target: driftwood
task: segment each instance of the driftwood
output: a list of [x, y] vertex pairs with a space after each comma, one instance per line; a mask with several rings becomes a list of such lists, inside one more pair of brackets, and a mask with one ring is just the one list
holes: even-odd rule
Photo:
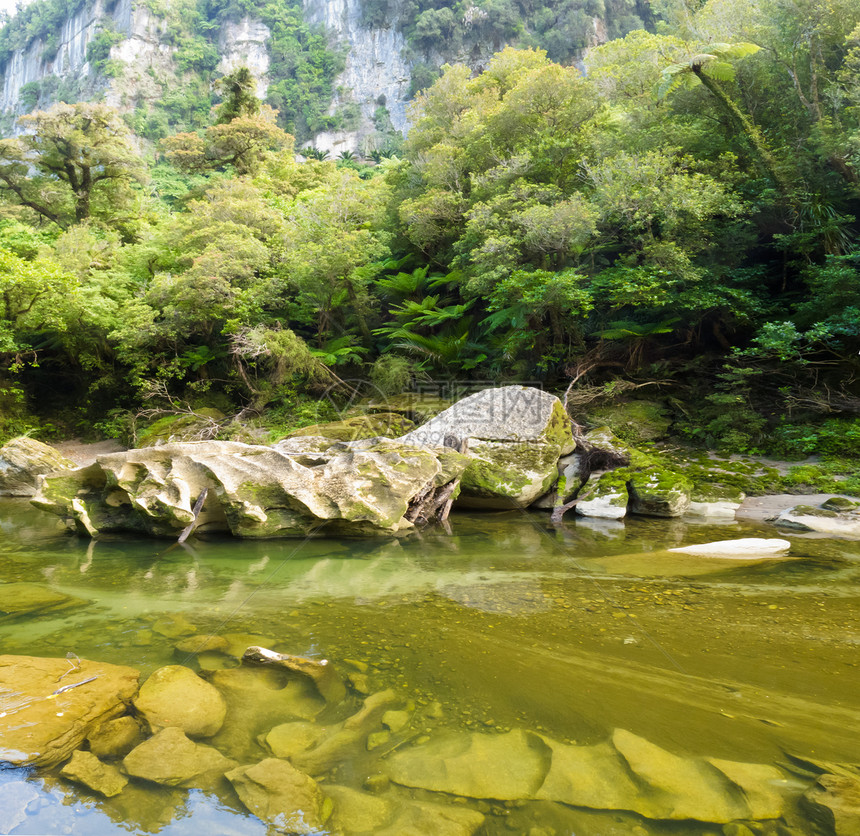
[[334, 668], [328, 660], [314, 660], [303, 657], [280, 653], [258, 646], [253, 646], [246, 649], [242, 657], [243, 664], [250, 663], [280, 667], [309, 678], [314, 684], [322, 697], [329, 703], [339, 703], [346, 697], [346, 687]]
[[192, 509], [193, 518], [191, 522], [182, 532], [177, 540], [177, 544], [183, 544], [193, 532], [197, 525], [199, 515], [201, 511], [208, 493], [208, 488], [204, 488], [198, 497]]
[[425, 525], [434, 520], [441, 523], [447, 521], [453, 502], [455, 490], [459, 484], [459, 479], [439, 487], [433, 486], [432, 483], [412, 499], [408, 510], [403, 518], [419, 526]]
[[594, 485], [590, 490], [567, 503], [556, 507], [552, 511], [550, 519], [552, 524], [561, 524], [563, 516], [580, 502], [586, 500], [593, 495], [596, 488], [596, 483], [606, 470], [594, 471], [589, 475], [595, 477]]

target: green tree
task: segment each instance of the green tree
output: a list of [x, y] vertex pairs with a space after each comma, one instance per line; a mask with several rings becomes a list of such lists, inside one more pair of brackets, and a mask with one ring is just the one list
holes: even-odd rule
[[133, 186], [147, 179], [146, 167], [132, 140], [132, 136], [117, 112], [101, 104], [81, 103], [73, 105], [58, 103], [46, 111], [23, 117], [18, 121], [27, 132], [19, 137], [0, 140], [0, 189], [11, 199], [64, 228], [75, 222], [81, 222], [93, 217], [105, 222], [128, 221], [135, 198]]

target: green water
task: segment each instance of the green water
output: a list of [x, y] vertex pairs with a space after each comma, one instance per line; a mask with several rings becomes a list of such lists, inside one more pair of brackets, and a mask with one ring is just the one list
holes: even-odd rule
[[[791, 560], [747, 563], [667, 555], [665, 548], [737, 537], [780, 536], [770, 526], [686, 524], [678, 521], [634, 519], [625, 524], [577, 520], [555, 531], [545, 515], [516, 513], [454, 514], [448, 532], [438, 528], [400, 540], [194, 541], [183, 548], [152, 540], [109, 538], [91, 542], [60, 533], [53, 519], [21, 501], [0, 501], [0, 582], [36, 582], [80, 599], [81, 605], [62, 612], [0, 621], [0, 652], [61, 658], [67, 654], [139, 668], [144, 677], [163, 664], [196, 664], [175, 651], [171, 625], [188, 621], [200, 636], [225, 634], [238, 648], [256, 643], [280, 651], [330, 660], [370, 692], [393, 687], [414, 710], [414, 732], [431, 736], [442, 730], [498, 732], [521, 728], [580, 745], [604, 741], [615, 728], [627, 729], [676, 754], [769, 764], [785, 764], [787, 752], [840, 763], [860, 761], [860, 543], [792, 535]], [[265, 834], [268, 828], [226, 790], [221, 796], [131, 783], [121, 796], [105, 801], [47, 771], [0, 769], [0, 785], [26, 779], [38, 792], [13, 834], [64, 833]], [[473, 801], [392, 786], [390, 793], [474, 807], [486, 815], [485, 834], [721, 834], [721, 826], [654, 822], [624, 812], [595, 812], [554, 803]], [[380, 756], [361, 747], [329, 777], [359, 789]], [[784, 822], [763, 824], [761, 833], [809, 833], [812, 827], [793, 803]]]

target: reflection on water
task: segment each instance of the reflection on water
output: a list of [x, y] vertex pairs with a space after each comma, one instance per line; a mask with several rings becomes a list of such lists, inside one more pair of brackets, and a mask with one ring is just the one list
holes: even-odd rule
[[[176, 651], [188, 637], [223, 636], [235, 655], [251, 644], [332, 661], [352, 682], [355, 709], [364, 693], [393, 689], [414, 713], [417, 733], [435, 741], [437, 735], [539, 733], [569, 759], [575, 747], [601, 747], [620, 728], [685, 758], [785, 765], [787, 752], [846, 764], [860, 760], [860, 677], [856, 649], [859, 634], [860, 543], [793, 536], [790, 560], [742, 563], [669, 554], [669, 547], [738, 537], [775, 536], [772, 528], [640, 519], [624, 523], [582, 519], [552, 530], [546, 516], [506, 513], [454, 515], [449, 533], [437, 528], [402, 539], [363, 541], [193, 541], [180, 548], [163, 541], [110, 538], [88, 541], [62, 535], [51, 518], [20, 501], [0, 502], [0, 649], [7, 654], [62, 657], [67, 654], [139, 668], [145, 676], [167, 663], [199, 666], [209, 676], [234, 664], [222, 654]], [[129, 832], [263, 834], [268, 827], [249, 813], [228, 786], [215, 794], [132, 782], [117, 799], [100, 800], [49, 771], [0, 770], [0, 810], [18, 810], [0, 832], [100, 834]], [[484, 814], [486, 834], [721, 834], [722, 825], [660, 822], [622, 811], [597, 811], [554, 800], [487, 801], [392, 784], [380, 797], [399, 803], [454, 805]], [[334, 796], [365, 788], [368, 773], [389, 757], [384, 747], [369, 753], [364, 739], [328, 776]], [[810, 826], [794, 802], [805, 785], [800, 781], [780, 823], [762, 823], [757, 833], [807, 833]], [[245, 728], [224, 737], [226, 755], [253, 760], [258, 729]]]

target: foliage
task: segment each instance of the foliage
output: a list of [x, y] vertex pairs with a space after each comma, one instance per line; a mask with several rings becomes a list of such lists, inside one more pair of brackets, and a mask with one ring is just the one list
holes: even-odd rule
[[[643, 3], [570, 0], [552, 4], [475, 0], [464, 7], [442, 0], [397, 4], [413, 62], [414, 128], [400, 148], [384, 99], [373, 104], [376, 132], [361, 150], [374, 165], [348, 153], [333, 159], [310, 144], [315, 133], [349, 126], [358, 107], [332, 89], [344, 57], [321, 30], [308, 25], [296, 0], [176, 0], [163, 10], [176, 59], [173, 70], [141, 80], [163, 96], [139, 96], [122, 122], [104, 105], [65, 104], [25, 120], [32, 132], [0, 141], [0, 275], [7, 288], [2, 330], [3, 387], [31, 409], [43, 409], [49, 393], [118, 429], [151, 390], [182, 401], [218, 400], [222, 412], [266, 413], [279, 430], [327, 417], [315, 410], [331, 387], [347, 392], [356, 378], [395, 393], [423, 378], [540, 379], [561, 390], [573, 378], [583, 392], [614, 391], [620, 376], [631, 387], [671, 384], [678, 432], [687, 440], [733, 452], [822, 457], [833, 472], [796, 472], [797, 485], [825, 484], [855, 455], [860, 407], [860, 176], [860, 12], [855, 1], [710, 0], [705, 4], [655, 3], [664, 18], [652, 27]], [[221, 23], [259, 15], [271, 31], [268, 103], [256, 100], [257, 79], [242, 67], [217, 80], [215, 39]], [[46, 34], [55, 0], [44, 0], [0, 34], [0, 52]], [[457, 64], [434, 70], [441, 40], [446, 52], [483, 56], [487, 45], [514, 41], [524, 47], [499, 50], [479, 73]], [[393, 18], [391, 0], [371, 0], [362, 5], [366, 20], [380, 26]], [[22, 91], [34, 103], [75, 90], [47, 80]], [[92, 45], [91, 61], [108, 60], [112, 35], [105, 27]], [[164, 150], [154, 163], [140, 155], [132, 130]], [[610, 41], [599, 46], [593, 17], [608, 17]], [[588, 43], [587, 74], [566, 63]], [[287, 129], [301, 141], [297, 158]]]

